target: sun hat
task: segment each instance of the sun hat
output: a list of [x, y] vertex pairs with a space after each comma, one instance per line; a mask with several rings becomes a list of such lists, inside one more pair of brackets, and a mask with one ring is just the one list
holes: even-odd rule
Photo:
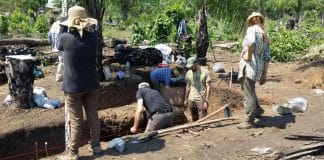
[[249, 27], [250, 26], [252, 25], [251, 21], [253, 17], [260, 17], [261, 19], [261, 24], [264, 25], [265, 19], [263, 15], [261, 13], [257, 12], [253, 12], [247, 19], [247, 23]]
[[150, 87], [149, 83], [145, 82], [141, 82], [138, 86], [138, 89], [146, 88], [150, 88]]
[[191, 57], [187, 59], [187, 63], [186, 66], [187, 68], [191, 68], [196, 62], [196, 57]]
[[74, 6], [70, 8], [69, 8], [68, 12], [68, 16], [67, 20], [64, 21], [59, 24], [65, 26], [69, 27], [73, 27], [76, 28], [79, 32], [82, 37], [83, 31], [84, 29], [92, 25], [97, 25], [97, 23], [98, 23], [96, 19], [88, 17], [86, 12], [85, 8], [84, 8], [80, 6]]

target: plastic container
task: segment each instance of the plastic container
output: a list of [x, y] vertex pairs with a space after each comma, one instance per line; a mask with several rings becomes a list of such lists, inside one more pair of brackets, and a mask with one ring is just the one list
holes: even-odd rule
[[104, 75], [106, 80], [110, 80], [112, 76], [111, 73], [109, 66], [104, 66], [103, 69]]
[[125, 67], [125, 77], [128, 78], [130, 77], [130, 65], [129, 61], [127, 61]]
[[125, 143], [123, 139], [121, 138], [116, 138], [112, 139], [112, 140], [108, 142], [108, 147], [110, 148], [114, 148], [120, 152], [120, 153], [124, 152], [125, 148]]
[[298, 98], [295, 98], [288, 100], [288, 105], [292, 107], [290, 108], [292, 108], [294, 112], [305, 112], [307, 110], [308, 102], [306, 99], [300, 97], [296, 97]]

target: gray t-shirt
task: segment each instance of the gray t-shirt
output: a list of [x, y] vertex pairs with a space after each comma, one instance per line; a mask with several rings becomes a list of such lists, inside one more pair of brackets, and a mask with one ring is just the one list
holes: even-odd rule
[[148, 88], [141, 88], [143, 89], [139, 89], [136, 94], [136, 99], [143, 99], [144, 106], [148, 112], [152, 115], [157, 112], [162, 112], [165, 110], [172, 110], [172, 108], [170, 106], [164, 99], [158, 91]]
[[97, 53], [96, 51], [98, 42], [97, 37], [95, 33], [89, 32], [84, 32], [82, 37], [79, 36], [81, 35], [75, 30], [68, 33], [62, 33], [59, 37], [59, 44], [58, 49], [64, 52], [63, 57], [64, 71], [62, 89], [64, 92], [71, 93], [81, 92], [93, 90], [99, 88], [99, 82], [97, 70]]

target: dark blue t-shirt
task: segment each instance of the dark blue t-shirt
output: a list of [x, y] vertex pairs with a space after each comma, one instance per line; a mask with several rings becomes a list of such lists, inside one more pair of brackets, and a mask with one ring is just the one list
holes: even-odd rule
[[64, 69], [62, 89], [65, 92], [69, 93], [73, 93], [93, 90], [99, 88], [99, 82], [97, 70], [97, 53], [96, 51], [98, 43], [97, 37], [95, 33], [89, 32], [84, 32], [82, 38], [77, 30], [75, 30], [68, 33], [62, 33], [59, 37], [59, 45], [58, 49], [63, 51], [63, 61]]
[[148, 112], [152, 115], [156, 112], [162, 112], [165, 110], [172, 110], [171, 106], [167, 103], [159, 92], [155, 90], [148, 88], [141, 88], [143, 89], [139, 89], [136, 94], [136, 99], [143, 99], [143, 102], [144, 106]]

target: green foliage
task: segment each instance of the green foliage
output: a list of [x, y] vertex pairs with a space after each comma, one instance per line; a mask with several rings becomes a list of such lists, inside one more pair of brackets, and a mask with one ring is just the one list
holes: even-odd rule
[[30, 18], [23, 13], [18, 10], [16, 10], [10, 15], [9, 22], [9, 31], [13, 33], [23, 34], [26, 35], [30, 35], [32, 31], [32, 25], [30, 25]]
[[138, 23], [134, 23], [131, 28], [132, 32], [131, 39], [131, 43], [135, 44], [139, 44], [141, 42], [145, 39], [145, 30], [144, 32], [143, 27], [140, 27]]
[[181, 20], [186, 18], [186, 16], [190, 11], [188, 7], [187, 7], [182, 3], [176, 3], [176, 4], [168, 6], [166, 9], [165, 14], [167, 16], [171, 19], [172, 24], [176, 26], [176, 29], [179, 24], [179, 23]]
[[[183, 3], [182, 3], [179, 2], [172, 5], [167, 6], [165, 11], [164, 14], [170, 19], [172, 24], [173, 24], [173, 27], [171, 28], [171, 32], [169, 36], [169, 41], [172, 42], [176, 42], [177, 40], [177, 30], [179, 26], [179, 22], [183, 19], [184, 19], [188, 18], [185, 16], [190, 14], [190, 9]], [[187, 24], [187, 29], [190, 29], [190, 26], [189, 28]]]
[[34, 25], [34, 30], [40, 37], [45, 38], [49, 29], [49, 26], [45, 17], [46, 16], [41, 15], [37, 17]]
[[213, 20], [210, 20], [208, 24], [209, 28], [210, 28], [209, 31], [210, 36], [213, 41], [226, 41], [224, 42], [238, 41], [241, 36], [240, 33], [241, 30], [236, 27], [232, 27], [234, 26], [229, 23], [223, 22], [217, 22]]
[[172, 22], [170, 18], [165, 15], [162, 15], [162, 14], [158, 16], [157, 17], [152, 25], [152, 26], [149, 27], [150, 32], [148, 34], [149, 39], [152, 44], [159, 42], [166, 43], [164, 42], [168, 42], [168, 38], [171, 33], [172, 27]]
[[[324, 27], [321, 26], [321, 21], [317, 17], [317, 11], [313, 10], [314, 11], [306, 11], [302, 22], [301, 20], [298, 24], [299, 27], [294, 30], [286, 30], [284, 25], [279, 21], [268, 21], [266, 27], [270, 33], [271, 43], [271, 49], [273, 60], [285, 62], [294, 60], [296, 58], [302, 55], [306, 49], [314, 45], [324, 44]], [[283, 17], [284, 21], [287, 18]]]
[[302, 54], [302, 50], [303, 51], [311, 45], [311, 41], [305, 34], [301, 34], [301, 33], [295, 30], [288, 30], [280, 29], [279, 31], [270, 33], [270, 36], [272, 40], [271, 43], [271, 51], [273, 59], [274, 60], [284, 62], [291, 61], [295, 59], [298, 55]]
[[304, 16], [304, 21], [307, 26], [308, 29], [310, 27], [313, 26], [313, 23], [314, 25], [317, 21], [318, 12], [315, 10], [308, 10], [310, 11], [305, 11]]
[[7, 17], [0, 15], [0, 33], [3, 34], [7, 34], [8, 30], [8, 25], [9, 27], [8, 22], [8, 21]]
[[[23, 12], [27, 12], [28, 10], [32, 10], [36, 12], [40, 8], [41, 4], [41, 3], [38, 2], [40, 1], [34, 0], [16, 0], [15, 2], [16, 6], [22, 10]], [[42, 5], [43, 5], [46, 3], [42, 3]]]

